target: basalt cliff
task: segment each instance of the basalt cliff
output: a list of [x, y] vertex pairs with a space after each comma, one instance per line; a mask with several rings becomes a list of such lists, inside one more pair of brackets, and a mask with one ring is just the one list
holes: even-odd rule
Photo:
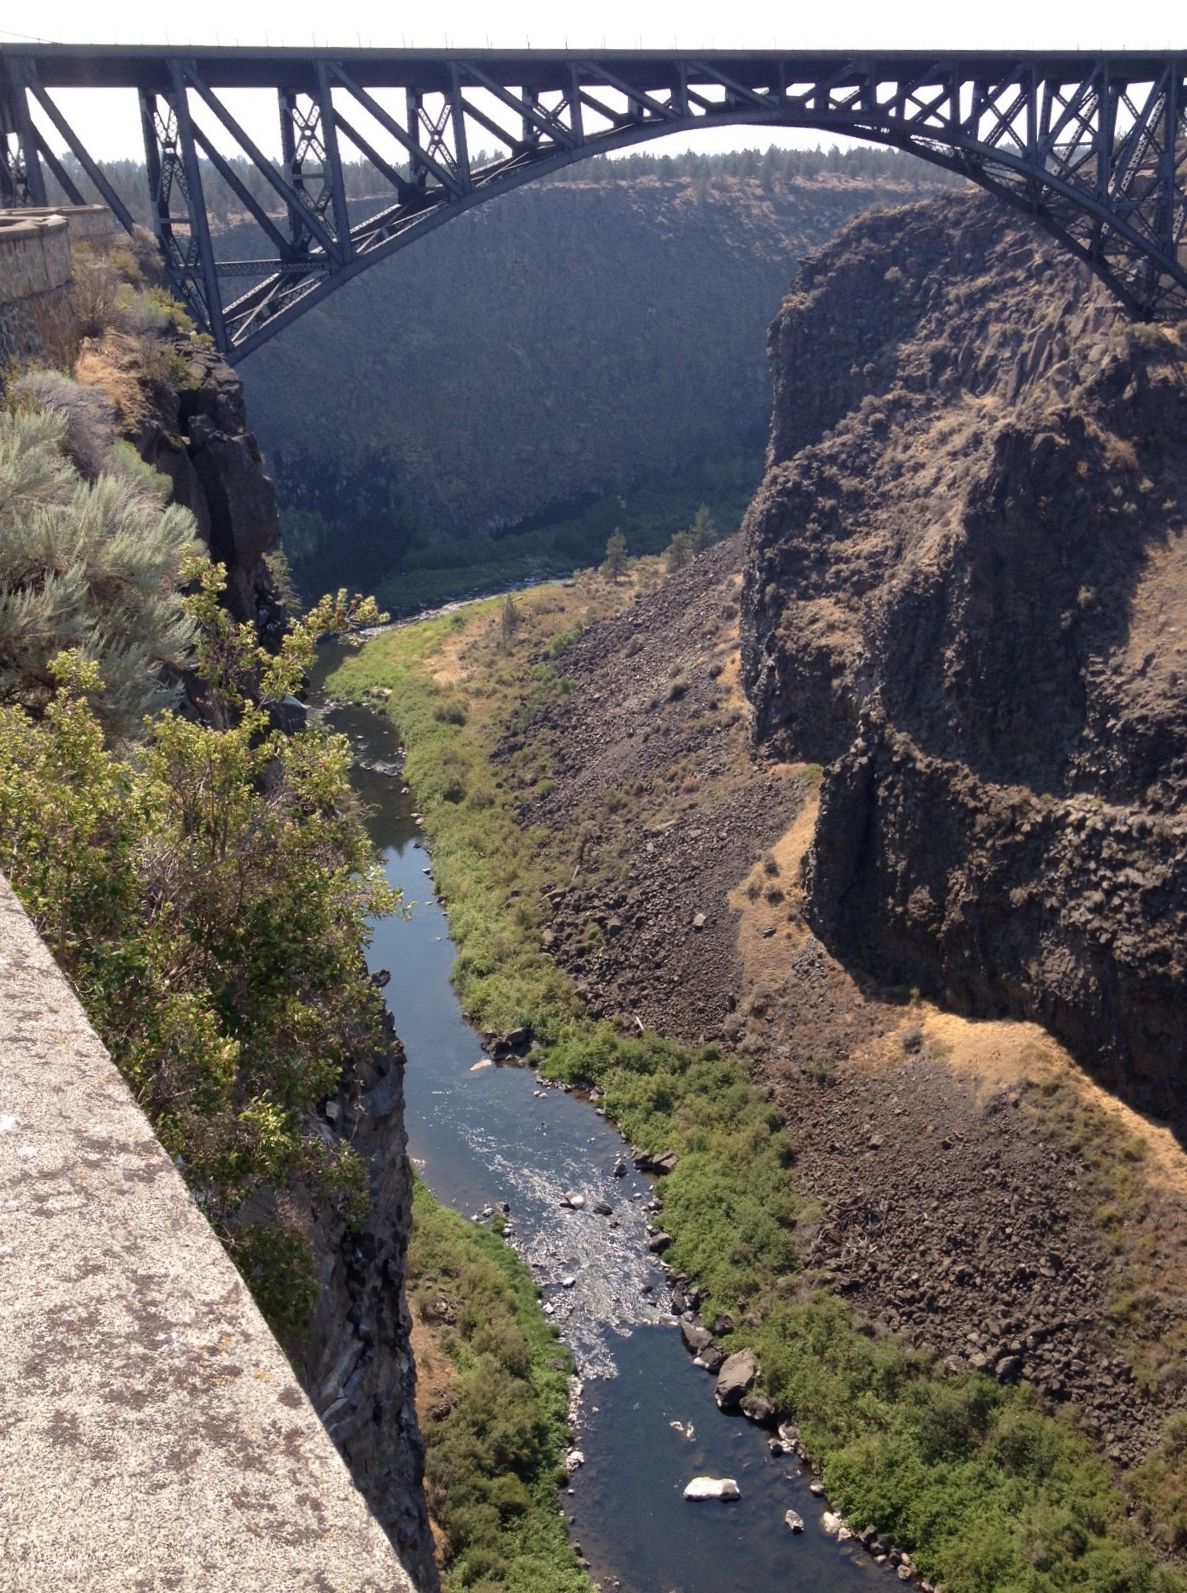
[[742, 530], [676, 573], [644, 574], [636, 600], [572, 633], [560, 654], [566, 687], [505, 736], [501, 753], [548, 769], [521, 799], [523, 822], [579, 841], [573, 876], [550, 896], [545, 944], [600, 1016], [686, 1038], [721, 1041], [744, 1055], [789, 1130], [797, 1183], [819, 1204], [820, 1220], [799, 1232], [804, 1268], [873, 1323], [932, 1350], [954, 1371], [971, 1367], [1076, 1407], [1116, 1466], [1141, 1464], [1187, 1391], [1181, 1292], [1187, 1225], [1181, 1096], [1187, 892], [1183, 821], [1187, 378], [1176, 328], [1130, 327], [1096, 283], [1045, 240], [987, 201], [960, 194], [861, 219], [803, 265], [770, 335], [776, 401], [767, 472]]
[[1008, 224], [990, 202], [960, 196], [862, 220], [805, 264], [769, 335], [776, 399], [765, 479], [747, 517], [741, 653], [757, 743], [780, 757], [824, 765], [820, 812], [805, 871], [807, 917], [822, 940], [847, 963], [888, 986], [922, 991], [969, 1015], [1035, 1018], [1112, 1086], [1149, 1108], [1176, 1109], [1187, 1059], [1182, 1007], [1187, 980], [1187, 701], [1187, 372], [1180, 329], [1126, 325], [1101, 287], [1032, 230]]
[[[312, 1247], [318, 1287], [313, 1317], [285, 1348], [302, 1384], [364, 1495], [420, 1590], [438, 1585], [423, 1489], [423, 1446], [415, 1414], [415, 1372], [404, 1286], [413, 1191], [404, 1124], [403, 1051], [388, 1019], [385, 1042], [373, 1053], [349, 1056], [337, 1094], [324, 1104], [315, 1129], [327, 1145], [352, 1145], [366, 1166], [369, 1204], [361, 1224], [351, 1224], [342, 1213], [308, 1201], [296, 1215]], [[240, 380], [218, 356], [182, 341], [177, 348], [186, 379], [153, 389], [153, 402], [140, 408], [128, 431], [142, 455], [173, 482], [174, 497], [193, 511], [202, 540], [227, 571], [227, 602], [236, 618], [254, 623], [264, 636], [281, 633], [285, 617], [264, 556], [280, 545], [274, 490], [247, 419]], [[252, 1221], [275, 1216], [271, 1197], [257, 1197]], [[302, 1199], [299, 1188], [284, 1195], [288, 1207]]]

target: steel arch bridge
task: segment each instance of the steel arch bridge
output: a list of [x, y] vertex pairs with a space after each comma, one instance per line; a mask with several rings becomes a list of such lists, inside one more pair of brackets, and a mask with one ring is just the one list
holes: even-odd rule
[[[1187, 53], [907, 52], [871, 53], [208, 49], [28, 45], [0, 49], [0, 204], [45, 205], [47, 170], [74, 203], [84, 197], [56, 151], [67, 149], [126, 229], [134, 219], [53, 97], [64, 88], [120, 89], [138, 95], [153, 224], [174, 289], [232, 363], [241, 359], [341, 284], [459, 213], [575, 161], [662, 135], [721, 125], [813, 128], [897, 147], [962, 175], [1031, 216], [1102, 278], [1130, 313], [1144, 319], [1187, 311]], [[263, 253], [252, 260], [222, 258], [203, 194], [203, 171], [218, 172], [260, 231]], [[275, 98], [281, 159], [270, 159], [231, 108], [249, 89]], [[346, 191], [344, 156], [369, 163], [380, 198], [375, 212], [360, 218]], [[480, 138], [497, 152], [471, 158]], [[261, 181], [243, 182], [244, 160]]]

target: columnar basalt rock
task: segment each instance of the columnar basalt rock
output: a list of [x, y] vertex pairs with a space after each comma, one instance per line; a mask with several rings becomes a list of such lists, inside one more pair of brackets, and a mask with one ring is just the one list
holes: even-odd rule
[[1099, 288], [1031, 232], [1005, 226], [989, 201], [961, 198], [862, 220], [805, 266], [770, 335], [776, 394], [767, 476], [747, 518], [748, 564], [743, 603], [743, 668], [758, 740], [784, 756], [827, 764], [807, 878], [810, 921], [831, 949], [891, 985], [921, 988], [970, 1013], [1035, 1017], [1085, 1061], [1150, 1104], [1173, 1105], [1187, 1062], [1181, 1007], [1187, 983], [1187, 836], [1181, 814], [1187, 779], [1187, 583], [1182, 574], [1187, 502], [1187, 390], [1178, 328], [1127, 328]]
[[265, 471], [260, 447], [248, 424], [242, 386], [236, 373], [214, 351], [183, 338], [175, 344], [179, 367], [186, 375], [177, 385], [155, 388], [154, 403], [133, 430], [133, 439], [142, 456], [172, 481], [174, 499], [191, 509], [212, 558], [223, 564], [227, 572], [226, 602], [237, 620], [254, 620], [264, 631], [278, 624], [282, 616], [264, 555], [280, 548], [280, 529], [273, 483]]

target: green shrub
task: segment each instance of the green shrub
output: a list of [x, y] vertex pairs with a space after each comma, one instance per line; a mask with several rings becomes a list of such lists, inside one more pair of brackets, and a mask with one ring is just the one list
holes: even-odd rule
[[431, 1325], [440, 1299], [451, 1302], [452, 1322], [432, 1327], [435, 1354], [439, 1345], [451, 1364], [449, 1398], [425, 1415], [426, 1481], [431, 1511], [446, 1535], [450, 1556], [444, 1580], [447, 1593], [481, 1589], [486, 1593], [589, 1593], [590, 1586], [568, 1541], [557, 1505], [557, 1489], [564, 1476], [570, 1360], [538, 1306], [530, 1272], [501, 1239], [438, 1204], [418, 1180], [408, 1267], [416, 1309]]
[[197, 557], [179, 573], [197, 587], [185, 605], [208, 702], [222, 729], [162, 714], [132, 757], [108, 747], [94, 702], [103, 700], [100, 666], [75, 651], [50, 660], [48, 697], [37, 715], [18, 703], [0, 707], [0, 862], [161, 1139], [201, 1195], [204, 1211], [248, 1278], [277, 1331], [292, 1336], [312, 1300], [310, 1258], [302, 1233], [282, 1223], [242, 1225], [245, 1204], [295, 1185], [352, 1221], [360, 1215], [363, 1194], [357, 1158], [328, 1150], [308, 1124], [311, 1111], [337, 1088], [344, 1064], [383, 1045], [382, 998], [359, 974], [370, 917], [395, 905], [350, 802], [348, 745], [316, 728], [290, 737], [275, 732], [247, 689], [275, 698], [292, 690], [312, 660], [315, 636], [350, 619], [347, 609], [323, 602], [271, 657], [217, 605], [222, 575]]

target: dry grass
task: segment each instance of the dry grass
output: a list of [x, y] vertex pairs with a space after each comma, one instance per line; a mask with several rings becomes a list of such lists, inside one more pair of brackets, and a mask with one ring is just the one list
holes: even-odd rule
[[[807, 939], [810, 933], [802, 917], [803, 891], [801, 881], [801, 865], [814, 834], [819, 806], [819, 792], [812, 784], [804, 765], [786, 765], [781, 772], [804, 787], [804, 802], [789, 830], [731, 891], [726, 901], [737, 918], [737, 946], [745, 983], [739, 999], [755, 989], [780, 986], [785, 981], [790, 960]], [[772, 900], [771, 886], [774, 879], [778, 884], [781, 895]], [[776, 872], [772, 877], [768, 856], [773, 859]]]
[[140, 340], [129, 334], [112, 331], [100, 338], [86, 340], [74, 368], [75, 379], [100, 391], [115, 410], [121, 430], [132, 430], [148, 415], [151, 399], [142, 380], [144, 365], [144, 350]]
[[[412, 1291], [408, 1290], [407, 1300], [411, 1321], [410, 1343], [416, 1366], [416, 1392], [415, 1401], [418, 1422], [423, 1430], [428, 1424], [430, 1413], [453, 1404], [456, 1377], [454, 1367], [440, 1340], [442, 1323], [437, 1320], [432, 1321], [418, 1313]], [[440, 1524], [430, 1512], [430, 1522], [435, 1560], [439, 1569], [444, 1569], [450, 1557], [449, 1539]]]

